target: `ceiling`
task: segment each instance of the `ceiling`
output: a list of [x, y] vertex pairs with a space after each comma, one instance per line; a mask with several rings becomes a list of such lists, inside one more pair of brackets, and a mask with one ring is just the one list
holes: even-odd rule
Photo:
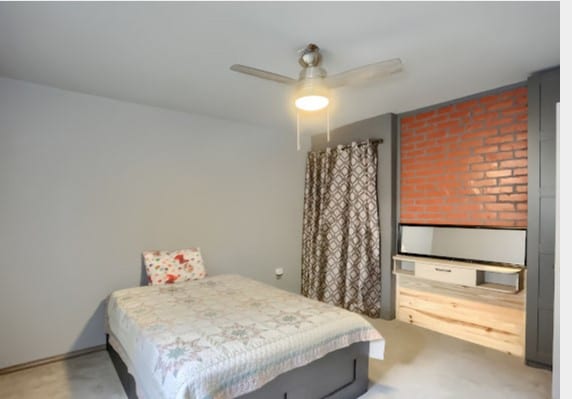
[[18, 3], [0, 2], [0, 76], [29, 81], [64, 89], [265, 126], [292, 129], [295, 123], [290, 87], [229, 71], [230, 64], [240, 63], [298, 78], [297, 51], [310, 42], [318, 44], [323, 52], [323, 67], [332, 74], [366, 64], [396, 57], [402, 58], [404, 72], [362, 87], [347, 87], [336, 90], [331, 117], [333, 127], [389, 112], [399, 113], [526, 80], [530, 73], [560, 64], [559, 2], [202, 2], [160, 2], [102, 3], [98, 2]]

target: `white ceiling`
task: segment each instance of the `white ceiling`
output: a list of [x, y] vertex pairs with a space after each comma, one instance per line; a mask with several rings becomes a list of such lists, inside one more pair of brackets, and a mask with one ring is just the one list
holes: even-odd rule
[[297, 51], [310, 42], [318, 44], [323, 52], [323, 66], [332, 74], [373, 62], [398, 57], [404, 61], [404, 72], [363, 87], [337, 89], [331, 124], [337, 126], [388, 112], [402, 112], [525, 80], [531, 73], [560, 63], [559, 2], [280, 2], [177, 2], [89, 3], [64, 2], [60, 3], [0, 3], [0, 76], [30, 81], [59, 88], [267, 126], [291, 129], [295, 125], [289, 87], [229, 71], [230, 65], [236, 62], [298, 78]]

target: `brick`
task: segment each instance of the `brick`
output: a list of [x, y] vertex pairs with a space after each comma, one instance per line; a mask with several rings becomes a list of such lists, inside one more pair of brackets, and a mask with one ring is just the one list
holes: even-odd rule
[[425, 154], [421, 156], [418, 159], [419, 162], [432, 163], [433, 166], [437, 164], [443, 157], [443, 155], [441, 154]]
[[406, 130], [414, 130], [424, 126], [428, 123], [424, 120], [418, 121], [413, 118], [405, 120], [401, 120], [401, 128], [403, 132], [404, 128]]
[[497, 102], [493, 104], [488, 106], [487, 109], [489, 111], [497, 111], [513, 107], [514, 101], [511, 97], [511, 99], [505, 101], [499, 102]]
[[517, 158], [528, 158], [528, 152], [529, 151], [525, 150], [514, 151], [514, 157]]
[[[448, 157], [450, 159], [454, 159], [458, 162], [462, 162], [467, 157], [471, 156], [471, 149], [469, 148], [465, 149], [461, 149], [456, 146], [450, 146]], [[471, 162], [475, 162], [477, 161], [473, 161]]]
[[437, 110], [437, 115], [446, 114], [448, 115], [455, 110], [455, 105], [453, 104], [454, 105], [450, 105], [442, 107]]
[[525, 133], [517, 133], [515, 136], [516, 141], [527, 141], [528, 139], [528, 132], [523, 132]]
[[415, 176], [417, 177], [411, 177], [403, 178], [400, 180], [404, 183], [402, 184], [413, 185], [424, 183], [428, 180], [427, 179], [422, 177], [419, 177]]
[[442, 170], [436, 170], [432, 168], [425, 167], [423, 168], [418, 170], [417, 173], [417, 174], [421, 176], [425, 176], [438, 175], [442, 173]]
[[496, 129], [486, 129], [473, 132], [464, 134], [462, 138], [470, 138], [483, 137], [483, 138], [495, 136], [498, 134], [498, 129], [494, 128]]
[[528, 186], [526, 185], [518, 185], [520, 186], [516, 186], [516, 191], [520, 193], [527, 193], [528, 191]]
[[501, 161], [500, 163], [500, 167], [503, 168], [514, 168], [527, 167], [528, 161], [525, 159], [514, 159], [512, 160]]
[[498, 167], [498, 162], [488, 162], [486, 163], [476, 163], [471, 165], [471, 170], [476, 171], [481, 171], [496, 170]]
[[445, 212], [451, 211], [453, 208], [449, 206], [441, 205], [434, 205], [432, 206], [426, 206], [424, 210], [427, 212], [432, 212], [436, 213]]
[[436, 139], [436, 142], [437, 144], [445, 146], [453, 144], [453, 145], [459, 141], [459, 138], [454, 136], [450, 137], [444, 137]]
[[[407, 142], [414, 142], [427, 140], [426, 139], [424, 132], [418, 131], [416, 131], [415, 134], [408, 138], [407, 137]], [[431, 128], [430, 130], [432, 130]]]
[[401, 118], [400, 121], [403, 126], [403, 124], [414, 123], [415, 121], [415, 116], [413, 115], [409, 116], [406, 116]]
[[514, 191], [513, 186], [497, 186], [495, 187], [485, 187], [484, 189], [485, 194], [496, 194], [507, 193], [511, 193]]
[[503, 136], [490, 137], [485, 139], [485, 143], [488, 144], [496, 144], [510, 142], [514, 141], [514, 136], [510, 135], [501, 135]]
[[499, 95], [497, 94], [492, 94], [494, 95], [490, 95], [482, 97], [479, 99], [479, 103], [489, 105], [487, 104], [497, 103], [499, 100]]
[[509, 169], [503, 169], [499, 170], [491, 171], [486, 172], [486, 177], [494, 178], [501, 177], [505, 177], [512, 176], [513, 171]]
[[469, 173], [464, 173], [460, 175], [459, 174], [459, 178], [466, 181], [471, 180], [483, 179], [485, 177], [483, 172], [473, 172]]
[[471, 115], [471, 111], [467, 110], [462, 110], [454, 112], [453, 112], [449, 115], [451, 119], [463, 119], [470, 118], [472, 114]]
[[484, 160], [483, 156], [479, 155], [474, 155], [476, 156], [467, 157], [460, 159], [460, 162], [468, 164], [479, 163], [484, 161]]
[[528, 105], [528, 101], [527, 97], [520, 97], [515, 99], [515, 104], [520, 105]]
[[515, 176], [528, 175], [528, 169], [526, 168], [522, 168], [518, 169], [514, 169], [513, 171], [513, 175]]
[[402, 144], [405, 140], [406, 141], [412, 137], [413, 137], [414, 133], [414, 131], [412, 130], [403, 130], [403, 128], [401, 132], [401, 136]]
[[452, 121], [442, 122], [437, 124], [436, 127], [439, 129], [446, 129], [455, 128], [461, 126], [461, 122], [458, 120], [450, 120]]
[[473, 121], [482, 121], [486, 122], [495, 120], [499, 117], [497, 112], [483, 112], [481, 113], [475, 113], [475, 114], [472, 118]]
[[520, 105], [516, 107], [515, 107], [505, 110], [503, 110], [501, 114], [504, 116], [508, 116], [513, 117], [517, 115], [523, 114], [527, 114], [528, 112], [528, 107]]
[[436, 143], [432, 140], [426, 140], [428, 139], [415, 143], [415, 149], [422, 149], [424, 150], [428, 148], [436, 146]]
[[433, 132], [427, 133], [427, 139], [431, 141], [436, 141], [434, 140], [438, 139], [446, 137], [447, 133], [446, 130], [445, 130], [440, 129]]
[[[437, 129], [436, 125], [428, 124], [426, 126], [416, 129], [416, 133], [420, 134], [424, 134], [431, 133], [435, 132]], [[424, 138], [427, 139], [427, 137]]]
[[446, 149], [445, 147], [441, 146], [435, 146], [437, 147], [428, 148], [425, 150], [425, 154], [444, 154]]
[[497, 180], [495, 179], [485, 179], [481, 180], [474, 180], [467, 182], [467, 184], [473, 187], [493, 186], [495, 186], [497, 184]]
[[419, 219], [415, 216], [418, 216], [414, 213], [407, 213], [402, 211], [400, 217], [402, 223], [414, 223]]
[[[443, 215], [446, 217], [441, 219], [438, 223], [439, 224], [446, 224], [467, 225], [471, 225], [471, 223], [466, 212], [460, 213], [455, 212], [451, 212], [446, 215]], [[446, 219], [447, 223], [443, 223], [443, 219]]]
[[482, 146], [483, 142], [482, 138], [477, 138], [479, 139], [468, 140], [464, 140], [454, 146], [454, 149], [465, 149], [470, 148], [468, 149], [476, 148]]
[[493, 120], [486, 121], [485, 126], [488, 127], [496, 127], [509, 124], [510, 123], [514, 123], [513, 118], [504, 118], [500, 119], [501, 118]]
[[525, 212], [502, 212], [500, 213], [499, 214], [499, 218], [502, 219], [519, 220], [523, 220], [527, 219], [527, 213]]
[[436, 115], [436, 111], [432, 110], [434, 111], [429, 111], [425, 112], [415, 115], [415, 119], [418, 120], [428, 119], [429, 118], [435, 115]]
[[458, 163], [454, 164], [451, 163], [449, 164], [441, 162], [437, 167], [443, 172], [455, 173], [459, 173], [468, 172], [469, 170], [469, 165], [459, 164]]
[[401, 147], [401, 154], [406, 153], [413, 150], [415, 147], [416, 146], [412, 143], [408, 143], [406, 144], [402, 144]]
[[512, 90], [512, 94], [516, 97], [522, 97], [527, 98], [528, 94], [528, 90], [527, 86], [521, 86], [523, 87], [516, 88]]
[[514, 155], [512, 151], [508, 152], [502, 152], [486, 154], [485, 158], [487, 162], [488, 161], [495, 161], [511, 159], [515, 156]]
[[522, 202], [527, 201], [527, 195], [525, 194], [503, 194], [499, 195], [499, 201], [504, 202], [506, 201], [511, 202]]
[[526, 203], [517, 203], [516, 205], [516, 209], [522, 211], [527, 211], [528, 209], [528, 204]]
[[515, 118], [515, 121], [520, 123], [521, 122], [527, 123], [528, 121], [528, 115], [526, 112], [525, 114], [519, 115], [518, 114]]
[[497, 200], [497, 196], [493, 195], [476, 195], [468, 198], [466, 200], [473, 202], [478, 202], [487, 203], [494, 202]]
[[[419, 216], [421, 219], [425, 219], [427, 221], [433, 221], [437, 220], [442, 219], [442, 212], [433, 212], [435, 213], [427, 212], [422, 212], [424, 213], [420, 213]], [[429, 223], [432, 224], [436, 224], [434, 223]], [[440, 223], [442, 223], [442, 220], [441, 221]]]
[[424, 154], [424, 150], [420, 149], [422, 150], [417, 150], [405, 152], [402, 152], [402, 157], [407, 158], [411, 158], [419, 156], [423, 154]]
[[499, 147], [496, 145], [492, 145], [494, 146], [489, 146], [477, 148], [474, 149], [474, 153], [477, 154], [482, 154], [489, 153], [498, 152]]
[[468, 204], [458, 205], [452, 209], [459, 212], [472, 212], [485, 210], [483, 208], [483, 204], [481, 203], [470, 203]]
[[513, 177], [501, 178], [499, 184], [501, 185], [520, 184], [527, 184], [528, 181], [527, 176], [520, 176], [518, 177]]
[[450, 116], [447, 114], [438, 114], [428, 119], [427, 118], [427, 123], [432, 124], [436, 124], [448, 121], [450, 120]]
[[507, 90], [497, 93], [499, 101], [502, 101], [507, 99], [510, 98], [512, 99], [516, 97], [516, 96], [513, 91], [513, 89], [508, 89], [510, 90]]
[[423, 199], [418, 200], [418, 202], [423, 204], [426, 205], [442, 204], [444, 201], [444, 199], [442, 198], [430, 198], [432, 199], [427, 198], [423, 198]]
[[406, 210], [406, 212], [423, 212], [425, 209], [425, 207], [421, 206], [408, 206]]
[[503, 144], [500, 146], [500, 150], [503, 151], [518, 150], [527, 149], [528, 145], [527, 146], [527, 142], [525, 142], [519, 141], [521, 142], [516, 142]]
[[512, 203], [487, 203], [489, 204], [485, 204], [485, 209], [489, 211], [514, 211], [516, 206]]
[[520, 132], [526, 132], [528, 128], [528, 125], [524, 123], [514, 123], [514, 124], [507, 126], [505, 126], [500, 129], [501, 133]]
[[[497, 213], [495, 212], [475, 212], [470, 215], [472, 220], [484, 220], [497, 219]], [[484, 224], [486, 223], [481, 223]]]
[[472, 100], [471, 100], [460, 103], [455, 104], [455, 105], [456, 110], [460, 110], [458, 111], [465, 110], [474, 109], [479, 107], [479, 101], [475, 99], [474, 99]]

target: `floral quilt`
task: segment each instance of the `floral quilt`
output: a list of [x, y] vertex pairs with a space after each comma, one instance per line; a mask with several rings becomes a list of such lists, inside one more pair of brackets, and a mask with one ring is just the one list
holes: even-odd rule
[[359, 341], [383, 341], [383, 337], [362, 317], [351, 312], [236, 275], [223, 275], [171, 285], [137, 287], [116, 291], [109, 298], [107, 313], [107, 327], [111, 337], [110, 342], [123, 358], [136, 380], [140, 399], [223, 399], [236, 397], [257, 389], [277, 376], [291, 369], [302, 366], [331, 352]]

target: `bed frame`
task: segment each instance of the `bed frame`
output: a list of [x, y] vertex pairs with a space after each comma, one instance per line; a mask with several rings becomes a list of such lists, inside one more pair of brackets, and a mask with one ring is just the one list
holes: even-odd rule
[[[239, 399], [355, 399], [366, 392], [368, 387], [368, 372], [369, 342], [359, 342], [333, 352], [302, 367], [297, 368], [280, 375], [257, 390], [239, 397]], [[107, 349], [120, 380], [129, 399], [138, 399], [136, 392], [136, 383], [132, 375], [128, 372], [127, 367], [119, 355], [109, 343], [109, 336], [107, 336]]]

